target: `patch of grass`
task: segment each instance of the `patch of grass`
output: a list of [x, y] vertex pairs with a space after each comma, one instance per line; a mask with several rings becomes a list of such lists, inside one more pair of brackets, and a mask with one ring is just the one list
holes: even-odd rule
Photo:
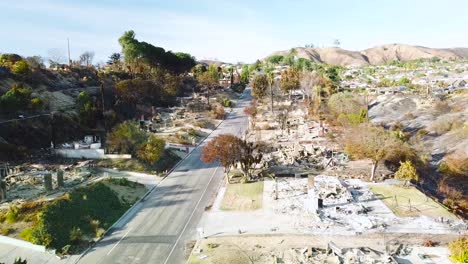
[[260, 209], [262, 207], [263, 193], [263, 189], [264, 185], [263, 180], [259, 182], [248, 183], [242, 184], [228, 184], [222, 203], [221, 208], [222, 210], [245, 211]]
[[18, 220], [19, 214], [19, 208], [15, 205], [10, 205], [7, 213], [5, 217], [6, 221], [9, 223], [14, 223]]
[[452, 219], [456, 219], [456, 217], [438, 203], [431, 199], [414, 187], [407, 187], [392, 185], [377, 184], [375, 185], [370, 185], [369, 189], [384, 202], [384, 204], [390, 208], [397, 216], [406, 217], [415, 217], [423, 215], [430, 217], [441, 217]]
[[97, 166], [109, 168], [116, 168], [120, 170], [131, 171], [142, 172], [146, 172], [150, 171], [150, 168], [144, 163], [136, 159], [105, 159], [97, 162]]
[[[147, 188], [144, 185], [137, 183], [129, 181], [125, 178], [112, 178], [114, 179], [107, 180], [102, 182], [108, 187], [115, 193], [117, 194], [121, 203], [130, 206], [143, 196], [147, 192]], [[93, 227], [94, 233], [97, 233], [98, 229], [99, 229], [100, 223], [98, 220], [94, 220], [90, 223]]]
[[462, 127], [463, 127], [463, 121], [456, 117], [452, 116], [453, 117], [443, 117], [438, 119], [432, 124], [432, 128], [437, 134], [441, 135], [450, 131], [458, 129]]
[[[201, 254], [192, 253], [189, 258], [188, 261], [189, 264], [202, 264], [223, 263], [248, 264], [253, 263], [250, 257], [253, 259], [260, 259], [259, 253], [252, 250], [248, 250], [237, 245], [233, 243], [222, 244], [215, 248], [209, 247], [207, 240], [203, 240], [201, 245], [202, 249]], [[207, 255], [208, 257], [204, 259], [198, 257], [202, 255]], [[265, 263], [260, 261], [259, 261], [259, 263]]]
[[215, 127], [215, 125], [210, 121], [205, 119], [203, 120], [198, 120], [193, 123], [193, 125], [201, 128], [210, 129], [214, 129]]
[[13, 230], [14, 229], [7, 227], [5, 227], [1, 229], [0, 232], [2, 235], [6, 236], [10, 234]]
[[128, 180], [127, 178], [111, 178], [107, 181], [113, 184], [120, 185], [120, 186], [124, 186], [135, 187], [136, 185], [136, 183]]

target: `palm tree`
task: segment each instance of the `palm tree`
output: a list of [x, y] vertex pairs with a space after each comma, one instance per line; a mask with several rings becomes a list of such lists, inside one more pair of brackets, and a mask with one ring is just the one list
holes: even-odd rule
[[271, 112], [273, 115], [274, 111], [274, 107], [273, 94], [273, 87], [274, 79], [275, 77], [273, 72], [274, 68], [271, 64], [267, 64], [265, 70], [268, 81], [270, 91], [271, 103]]

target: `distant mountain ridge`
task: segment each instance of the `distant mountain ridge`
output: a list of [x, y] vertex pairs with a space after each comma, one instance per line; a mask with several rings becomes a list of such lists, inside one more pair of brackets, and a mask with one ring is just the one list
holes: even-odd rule
[[[352, 51], [334, 47], [326, 48], [309, 48], [299, 47], [295, 48], [297, 57], [309, 59], [319, 63], [323, 63], [344, 66], [354, 66], [376, 65], [383, 64], [387, 62], [395, 60], [400, 61], [406, 61], [424, 58], [431, 58], [436, 57], [442, 59], [460, 59], [468, 57], [468, 48], [456, 48], [440, 49], [402, 44], [388, 44], [359, 51]], [[285, 56], [289, 54], [290, 50], [273, 52], [270, 56], [275, 55], [281, 55]]]

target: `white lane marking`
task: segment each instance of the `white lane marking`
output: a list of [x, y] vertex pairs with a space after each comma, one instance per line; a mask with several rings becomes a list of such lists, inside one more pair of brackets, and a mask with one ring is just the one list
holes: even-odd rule
[[213, 173], [201, 196], [196, 205], [184, 227], [182, 231], [173, 246], [169, 254], [164, 262], [164, 264], [166, 264], [171, 256], [177, 245], [182, 236], [191, 220], [200, 203], [204, 196], [208, 188], [208, 187], [212, 181], [219, 167], [218, 165]]
[[107, 254], [108, 256], [118, 245], [128, 234], [132, 229], [131, 227], [124, 235], [124, 236], [120, 238], [120, 239], [111, 249]]

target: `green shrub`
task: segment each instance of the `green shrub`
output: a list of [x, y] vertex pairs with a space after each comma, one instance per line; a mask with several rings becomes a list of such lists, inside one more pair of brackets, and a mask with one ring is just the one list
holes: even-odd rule
[[15, 258], [15, 259], [13, 263], [14, 264], [27, 264], [27, 260], [25, 258], [24, 261], [21, 257], [19, 258]]
[[148, 163], [149, 164], [153, 164], [158, 160], [160, 159], [164, 151], [165, 147], [165, 141], [162, 139], [154, 135], [151, 135], [146, 143], [144, 143], [137, 153], [138, 158]]
[[22, 109], [26, 109], [29, 107], [32, 90], [28, 88], [23, 88], [22, 86], [15, 84], [13, 87], [0, 97], [0, 108], [4, 111], [17, 111]]
[[16, 62], [11, 69], [13, 73], [20, 75], [24, 75], [28, 73], [29, 71], [29, 67], [27, 62], [23, 60]]
[[9, 235], [13, 230], [12, 228], [5, 227], [1, 229], [1, 234], [5, 236]]
[[214, 128], [214, 124], [208, 120], [199, 120], [195, 122], [194, 121], [194, 126], [196, 126], [202, 128], [208, 129], [212, 129]]
[[238, 93], [242, 93], [245, 90], [246, 86], [244, 83], [236, 83], [231, 86], [234, 91]]
[[428, 134], [429, 132], [428, 130], [424, 129], [419, 129], [417, 132], [417, 136], [422, 137]]
[[417, 181], [419, 181], [419, 175], [416, 170], [412, 162], [408, 160], [404, 162], [400, 162], [400, 166], [398, 170], [395, 174], [395, 178], [401, 180], [405, 181], [405, 183], [412, 180]]
[[441, 135], [455, 129], [463, 127], [463, 121], [456, 117], [451, 116], [453, 117], [444, 117], [440, 118], [432, 124], [432, 128], [437, 134]]
[[[114, 184], [122, 186], [127, 186], [134, 187], [135, 185], [135, 183], [131, 181], [130, 182], [127, 178], [121, 177], [123, 178], [111, 178], [109, 181]], [[95, 223], [91, 223], [92, 226], [96, 226], [96, 224]], [[99, 222], [98, 220], [94, 220], [92, 221], [97, 221], [99, 226]]]
[[19, 212], [19, 208], [15, 205], [10, 205], [10, 206], [6, 215], [6, 221], [10, 223], [14, 223], [18, 220]]
[[191, 128], [187, 130], [187, 134], [191, 137], [197, 137], [199, 136], [198, 133], [195, 129]]
[[125, 121], [114, 128], [107, 136], [107, 145], [111, 152], [116, 152], [128, 154], [136, 154], [137, 152], [146, 141], [148, 137], [146, 133], [138, 128], [137, 124], [129, 121]]
[[35, 110], [37, 110], [41, 108], [43, 104], [43, 101], [39, 98], [34, 98], [32, 99], [31, 100], [31, 107]]
[[105, 229], [101, 228], [98, 228], [95, 233], [95, 237], [98, 238], [102, 237], [105, 233], [106, 232]]
[[231, 107], [232, 105], [232, 101], [228, 98], [224, 98], [222, 101], [222, 105], [225, 107]]
[[72, 240], [76, 241], [80, 234], [92, 237], [95, 233], [95, 225], [91, 224], [89, 219], [98, 220], [102, 228], [108, 228], [128, 209], [128, 205], [121, 203], [117, 195], [108, 187], [103, 183], [97, 183], [89, 187], [77, 189], [65, 196], [47, 205], [39, 215], [37, 224], [33, 227], [32, 238], [32, 242], [38, 244], [60, 249], [66, 245], [71, 244]]
[[12, 67], [15, 63], [22, 60], [23, 59], [20, 55], [14, 54], [1, 54], [0, 57], [0, 66]]
[[456, 262], [463, 263], [468, 263], [468, 236], [465, 236], [454, 241], [449, 244], [450, 255], [450, 259]]
[[83, 233], [79, 227], [73, 227], [70, 232], [70, 241], [76, 243], [80, 242], [82, 240], [83, 234]]
[[349, 125], [356, 126], [366, 121], [366, 110], [361, 110], [361, 112], [359, 113], [353, 113], [347, 114], [341, 113], [337, 118], [341, 125], [346, 126], [344, 125]]
[[21, 237], [22, 239], [27, 241], [32, 242], [33, 238], [32, 235], [32, 231], [34, 231], [30, 228], [27, 228], [22, 231], [21, 231], [20, 235], [20, 239]]

